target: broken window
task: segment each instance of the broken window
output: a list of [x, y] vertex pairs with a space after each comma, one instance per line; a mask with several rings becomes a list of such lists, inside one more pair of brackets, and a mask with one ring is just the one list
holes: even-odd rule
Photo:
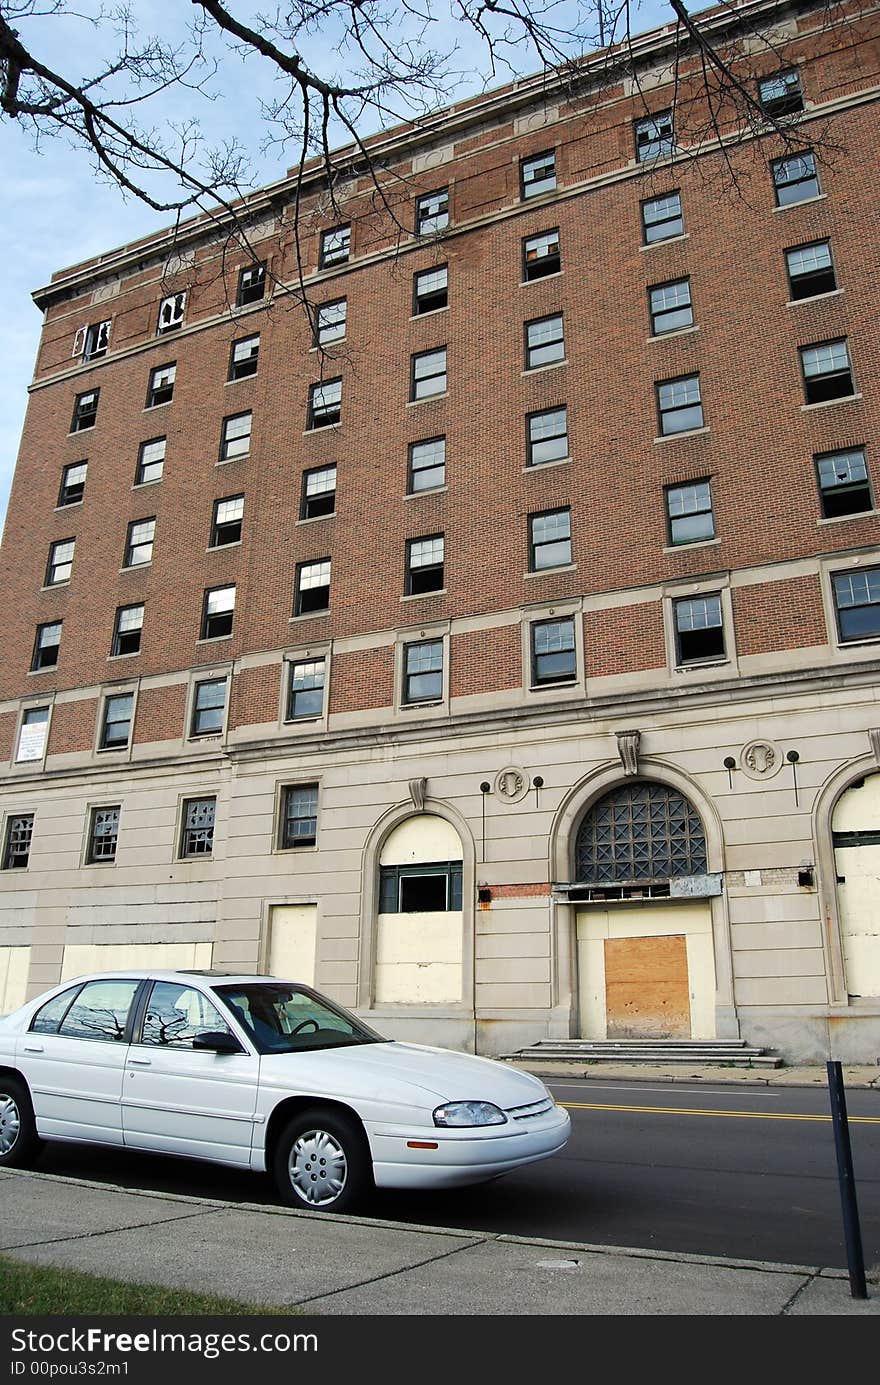
[[438, 233], [447, 227], [449, 222], [449, 196], [448, 189], [444, 189], [418, 197], [416, 201], [416, 221], [415, 230], [417, 235], [422, 236]]
[[816, 456], [815, 460], [823, 518], [836, 518], [872, 510], [873, 502], [864, 448], [854, 448], [844, 451], [839, 451]]
[[462, 861], [380, 866], [380, 890], [379, 913], [458, 912], [462, 907]]
[[95, 808], [91, 810], [88, 843], [86, 859], [88, 863], [114, 863], [117, 849], [120, 807], [116, 806]]
[[18, 814], [7, 817], [2, 866], [3, 870], [14, 869], [22, 869], [27, 867], [32, 839], [34, 820], [34, 814]]
[[216, 805], [216, 798], [188, 799], [183, 802], [183, 811], [180, 856], [185, 858], [212, 855]]
[[183, 321], [186, 299], [186, 292], [180, 292], [164, 298], [160, 304], [157, 325], [157, 334], [163, 334], [178, 328]]
[[560, 237], [558, 228], [523, 239], [523, 281], [531, 281], [560, 272], [561, 266]]
[[264, 297], [266, 278], [266, 268], [263, 262], [246, 266], [240, 270], [239, 274], [236, 303], [238, 307], [260, 301]]
[[652, 160], [673, 153], [675, 148], [673, 117], [671, 109], [636, 120], [634, 127], [636, 158], [639, 162]]
[[75, 335], [72, 356], [80, 357], [85, 361], [93, 360], [105, 355], [109, 345], [110, 329], [111, 324], [110, 319], [78, 329]]

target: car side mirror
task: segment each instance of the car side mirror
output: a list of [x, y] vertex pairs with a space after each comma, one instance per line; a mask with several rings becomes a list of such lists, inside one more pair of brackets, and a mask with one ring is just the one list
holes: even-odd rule
[[194, 1035], [192, 1043], [194, 1049], [210, 1050], [220, 1054], [227, 1054], [240, 1053], [244, 1051], [241, 1045], [233, 1035], [226, 1031], [205, 1031]]

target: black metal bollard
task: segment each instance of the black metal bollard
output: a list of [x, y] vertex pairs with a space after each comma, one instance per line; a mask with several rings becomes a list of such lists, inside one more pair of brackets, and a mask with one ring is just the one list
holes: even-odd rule
[[842, 1070], [840, 1061], [828, 1061], [827, 1071], [840, 1190], [851, 1294], [852, 1298], [867, 1299], [867, 1294], [864, 1263], [857, 1204]]

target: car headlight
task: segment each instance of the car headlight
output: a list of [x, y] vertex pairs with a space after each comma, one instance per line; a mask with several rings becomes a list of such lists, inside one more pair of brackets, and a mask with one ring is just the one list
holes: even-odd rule
[[505, 1114], [499, 1107], [489, 1102], [478, 1101], [460, 1101], [442, 1105], [433, 1112], [434, 1125], [442, 1127], [468, 1127], [503, 1124], [508, 1120]]

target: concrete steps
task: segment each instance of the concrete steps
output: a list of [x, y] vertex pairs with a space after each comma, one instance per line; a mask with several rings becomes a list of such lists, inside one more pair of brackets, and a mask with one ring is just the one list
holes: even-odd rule
[[752, 1068], [778, 1068], [784, 1066], [783, 1059], [761, 1048], [749, 1045], [743, 1040], [705, 1040], [637, 1039], [594, 1041], [581, 1039], [565, 1040], [544, 1040], [514, 1053], [502, 1055], [502, 1059], [527, 1069], [530, 1064], [551, 1064], [575, 1067], [599, 1063], [664, 1065], [683, 1064], [706, 1066]]

